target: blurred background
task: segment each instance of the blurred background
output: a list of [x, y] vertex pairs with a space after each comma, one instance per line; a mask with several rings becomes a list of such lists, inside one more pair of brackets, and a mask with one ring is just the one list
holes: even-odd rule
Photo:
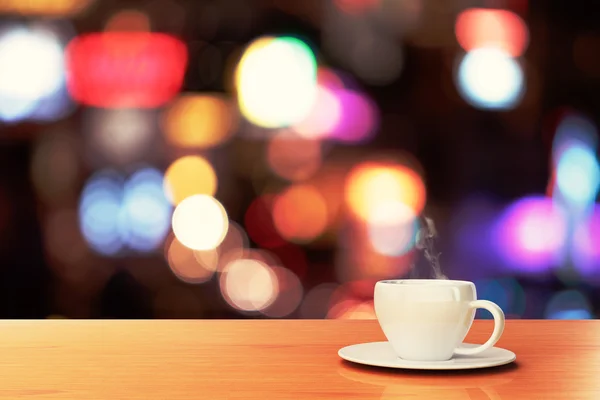
[[415, 246], [424, 216], [433, 220], [437, 234], [430, 250], [448, 278], [476, 281], [479, 297], [497, 302], [511, 318], [586, 319], [600, 316], [600, 208], [596, 203], [600, 180], [597, 145], [600, 110], [600, 3], [596, 1], [458, 0], [1, 0], [0, 5], [0, 318], [373, 318], [372, 289], [378, 279], [434, 276], [431, 264]]

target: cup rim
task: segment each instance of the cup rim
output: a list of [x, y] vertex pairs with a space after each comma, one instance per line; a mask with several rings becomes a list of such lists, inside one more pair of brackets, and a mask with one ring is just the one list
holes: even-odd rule
[[[415, 284], [414, 286], [422, 286], [418, 284], [423, 284], [427, 283], [428, 286], [455, 286], [474, 285], [474, 283], [470, 281], [462, 280], [440, 279], [387, 279], [376, 282], [377, 284], [386, 285], [396, 285], [399, 283], [410, 283]], [[414, 285], [405, 285], [408, 286], [412, 286]]]

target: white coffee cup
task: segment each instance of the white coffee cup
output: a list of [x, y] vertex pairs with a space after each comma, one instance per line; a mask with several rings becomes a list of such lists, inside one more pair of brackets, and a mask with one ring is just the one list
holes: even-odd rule
[[[384, 280], [376, 283], [374, 294], [374, 305], [376, 315], [382, 330], [398, 356], [402, 359], [416, 361], [448, 361], [455, 355], [474, 355], [493, 347], [502, 335], [505, 323], [504, 313], [496, 303], [484, 300], [477, 300], [475, 284], [468, 281], [421, 279], [408, 279], [406, 280]], [[495, 324], [492, 335], [483, 345], [472, 348], [459, 348], [473, 323], [476, 308], [486, 309], [493, 315]]]

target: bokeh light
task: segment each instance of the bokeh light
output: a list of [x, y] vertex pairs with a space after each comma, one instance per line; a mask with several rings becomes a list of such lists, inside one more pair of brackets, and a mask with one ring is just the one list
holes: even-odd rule
[[18, 121], [26, 118], [35, 111], [39, 102], [45, 98], [54, 96], [61, 88], [65, 80], [63, 46], [59, 38], [49, 30], [19, 27], [2, 32], [0, 36], [0, 119], [7, 122]]
[[573, 262], [578, 272], [590, 282], [592, 279], [597, 280], [600, 276], [600, 246], [597, 245], [600, 243], [600, 206], [596, 205], [591, 215], [580, 223], [575, 230], [572, 243], [572, 252]]
[[120, 234], [120, 223], [121, 205], [123, 194], [123, 179], [117, 174], [110, 171], [101, 171], [90, 178], [82, 193], [79, 210], [80, 227], [84, 237], [93, 250], [103, 255], [115, 255], [123, 248], [124, 244]]
[[230, 306], [239, 310], [249, 312], [264, 310], [275, 301], [279, 290], [277, 276], [269, 266], [259, 260], [249, 259], [240, 259], [233, 261], [226, 266], [220, 278], [220, 286], [223, 297]]
[[166, 170], [164, 182], [164, 190], [171, 202], [176, 205], [180, 203], [185, 199], [191, 196], [199, 194], [213, 196], [217, 190], [217, 176], [211, 164], [205, 158], [198, 156], [185, 156], [174, 161]]
[[368, 11], [376, 8], [379, 4], [381, 0], [334, 0], [333, 3], [337, 7], [342, 11], [346, 13], [355, 15], [362, 14]]
[[146, 168], [135, 172], [125, 184], [120, 218], [121, 232], [124, 241], [131, 249], [143, 252], [147, 252], [159, 247], [169, 231], [170, 227], [172, 209], [162, 189], [163, 176], [159, 171], [153, 168]]
[[426, 199], [426, 190], [423, 180], [414, 170], [399, 164], [387, 164], [367, 162], [356, 165], [350, 172], [346, 181], [345, 196], [350, 211], [363, 220], [367, 221], [378, 213], [381, 208], [393, 209], [398, 208], [397, 203], [404, 204], [416, 214], [420, 213], [424, 206]]
[[535, 272], [544, 271], [561, 259], [567, 239], [567, 219], [564, 210], [550, 199], [542, 197], [528, 197], [519, 200], [510, 206], [500, 218], [493, 234], [495, 243], [500, 256], [511, 266], [522, 272]]
[[29, 0], [25, 1], [21, 0], [3, 0], [0, 4], [0, 12], [24, 15], [38, 16], [61, 17], [73, 16], [86, 10], [95, 0]]
[[287, 243], [280, 246], [268, 249], [279, 261], [279, 264], [289, 270], [301, 280], [307, 277], [308, 269], [308, 260], [307, 255], [302, 246], [291, 243]]
[[302, 284], [298, 276], [288, 269], [276, 266], [272, 266], [271, 269], [275, 274], [278, 288], [278, 295], [270, 305], [262, 310], [261, 313], [272, 318], [278, 318], [289, 317], [299, 306], [302, 300], [304, 294]]
[[185, 246], [174, 237], [166, 246], [166, 257], [171, 271], [181, 280], [187, 283], [198, 284], [206, 282], [212, 278], [216, 270], [216, 264], [212, 262], [215, 256], [218, 260], [218, 255], [216, 250], [211, 250], [204, 252], [199, 252], [199, 257], [195, 251]]
[[244, 218], [244, 225], [249, 236], [255, 243], [264, 248], [271, 248], [283, 245], [286, 241], [277, 230], [273, 218], [273, 205], [276, 195], [263, 195], [254, 199], [247, 209]]
[[595, 150], [581, 145], [571, 145], [562, 152], [556, 168], [556, 187], [562, 196], [571, 205], [581, 207], [586, 207], [594, 202], [600, 188], [600, 165], [597, 158]]
[[591, 306], [585, 294], [576, 290], [565, 290], [554, 295], [547, 304], [544, 317], [547, 319], [572, 320], [592, 319]]
[[518, 57], [522, 55], [528, 45], [529, 37], [529, 33], [525, 22], [517, 15], [511, 11], [499, 9], [481, 9], [473, 8], [462, 11], [457, 18], [455, 26], [455, 31], [458, 42], [465, 51], [469, 51], [480, 48], [496, 48], [501, 50], [514, 57]]
[[273, 206], [273, 221], [278, 232], [287, 240], [301, 243], [311, 241], [323, 233], [328, 223], [328, 214], [327, 205], [323, 197], [316, 188], [309, 185], [294, 185], [275, 198]]
[[162, 189], [162, 175], [159, 171], [152, 168], [145, 168], [137, 171], [125, 182], [122, 176], [113, 171], [102, 171], [91, 177], [83, 190], [79, 210], [81, 230], [86, 240], [96, 252], [106, 255], [115, 255], [125, 248], [140, 252], [151, 252], [160, 246], [167, 234], [170, 226], [171, 207], [164, 195]]
[[520, 64], [507, 53], [497, 48], [480, 48], [468, 52], [459, 62], [456, 77], [456, 83], [461, 95], [468, 103], [477, 108], [499, 110], [511, 109], [517, 106], [521, 100], [525, 90], [525, 82], [524, 73]]
[[222, 144], [229, 140], [237, 127], [237, 115], [231, 101], [222, 95], [218, 94], [194, 94], [188, 93], [177, 98], [168, 108], [163, 115], [161, 122], [168, 142], [177, 147], [205, 149], [214, 147]]
[[352, 70], [360, 79], [369, 84], [381, 86], [390, 84], [400, 77], [404, 64], [404, 55], [401, 46], [392, 38], [387, 35], [377, 34], [373, 31], [369, 31], [362, 33], [354, 44], [350, 58], [350, 63]]
[[[508, 318], [517, 318], [522, 317], [526, 310], [526, 299], [525, 292], [523, 288], [515, 278], [502, 278], [498, 279], [485, 279], [475, 281], [477, 292], [477, 298], [492, 301], [498, 305], [504, 312]], [[492, 315], [488, 312], [483, 310], [477, 310], [477, 318], [492, 319]]]
[[135, 109], [87, 109], [85, 115], [84, 126], [87, 136], [88, 151], [92, 156], [99, 156], [111, 164], [120, 165], [127, 165], [134, 162], [143, 160], [147, 156], [152, 144], [154, 144], [157, 131], [155, 114], [151, 111]]
[[307, 292], [300, 307], [300, 314], [301, 318], [310, 319], [325, 319], [329, 311], [329, 303], [334, 293], [340, 285], [332, 282], [325, 283], [322, 283], [314, 287]]
[[[404, 242], [405, 247], [398, 251], [399, 246], [395, 247], [388, 243], [378, 243], [382, 248], [379, 252], [372, 242], [368, 224], [360, 220], [350, 219], [338, 229], [338, 248], [335, 260], [336, 275], [339, 281], [347, 284], [353, 283], [352, 291], [364, 284], [367, 288], [369, 284], [379, 280], [395, 278], [406, 276], [410, 269], [414, 265], [416, 252], [410, 251], [415, 243]], [[399, 251], [400, 255], [388, 255], [393, 252]], [[359, 291], [364, 295], [364, 289]]]
[[236, 71], [236, 84], [239, 107], [243, 115], [251, 122], [261, 127], [274, 128], [292, 125], [304, 119], [309, 113], [315, 100], [317, 87], [317, 67], [315, 57], [310, 47], [300, 40], [292, 37], [264, 37], [256, 40], [250, 44], [241, 58]]
[[330, 138], [334, 139], [343, 143], [352, 144], [359, 144], [367, 142], [372, 139], [379, 126], [379, 112], [377, 107], [372, 100], [362, 93], [346, 89], [334, 90], [334, 93], [342, 111], [335, 127], [330, 134]]
[[[237, 223], [230, 220], [227, 232], [224, 239], [218, 247], [218, 260], [217, 269], [221, 272], [230, 261], [242, 258], [246, 254], [249, 247], [249, 239], [243, 228]], [[205, 264], [207, 261], [205, 256], [202, 256], [205, 252], [195, 251], [197, 260], [200, 257]]]
[[182, 85], [187, 63], [187, 50], [185, 44], [175, 37], [160, 33], [136, 32], [104, 32], [78, 36], [69, 43], [66, 50], [67, 67], [69, 71], [67, 85], [69, 92], [74, 99], [86, 105], [103, 108], [155, 108], [168, 102], [177, 94]]
[[204, 251], [214, 249], [221, 244], [227, 234], [229, 223], [228, 217], [225, 209], [221, 203], [213, 197], [208, 195], [200, 194], [191, 196], [187, 198], [178, 204], [173, 213], [172, 222], [173, 232], [175, 236], [182, 244], [191, 249]]
[[595, 124], [584, 116], [576, 113], [568, 112], [562, 116], [557, 125], [552, 145], [552, 178], [549, 184], [549, 192], [561, 202], [579, 212], [588, 208], [595, 201], [600, 183], [600, 169], [595, 151], [598, 144], [598, 134]]
[[342, 106], [334, 91], [319, 82], [314, 103], [306, 117], [292, 127], [293, 131], [303, 138], [310, 139], [320, 139], [328, 137], [339, 123], [343, 113]]
[[270, 138], [267, 149], [267, 160], [272, 171], [281, 177], [290, 181], [300, 181], [308, 179], [317, 172], [321, 165], [322, 161], [322, 155], [321, 142], [314, 140], [308, 140], [283, 132]]
[[419, 227], [417, 217], [412, 209], [405, 204], [400, 202], [383, 203], [380, 207], [374, 209], [367, 222], [369, 240], [375, 251], [381, 254], [391, 256], [399, 256], [409, 251], [414, 247]]

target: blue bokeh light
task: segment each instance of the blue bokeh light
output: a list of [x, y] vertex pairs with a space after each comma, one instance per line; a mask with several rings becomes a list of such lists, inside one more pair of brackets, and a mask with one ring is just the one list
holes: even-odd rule
[[570, 205], [578, 207], [587, 207], [594, 202], [600, 187], [600, 167], [594, 150], [584, 145], [585, 144], [581, 142], [572, 144], [563, 150], [557, 163], [556, 178], [556, 186], [562, 198]]
[[127, 182], [117, 173], [113, 171], [103, 171], [91, 177], [85, 186], [82, 193], [79, 210], [81, 230], [85, 239], [93, 250], [103, 255], [112, 256], [120, 254], [123, 250], [128, 249], [143, 253], [152, 251], [159, 247], [168, 233], [170, 228], [172, 208], [163, 191], [163, 176], [161, 172], [152, 168], [145, 168], [135, 172]]
[[115, 255], [122, 249], [123, 245], [119, 232], [119, 217], [122, 199], [122, 185], [118, 178], [112, 173], [107, 171], [99, 173], [91, 177], [88, 183], [82, 193], [79, 210], [80, 226], [83, 236], [92, 249], [101, 254], [106, 255]]
[[554, 295], [550, 300], [546, 308], [545, 315], [545, 319], [592, 319], [591, 307], [589, 302], [585, 295], [581, 292], [576, 290], [565, 290]]
[[125, 186], [125, 192], [123, 204], [123, 217], [122, 234], [129, 247], [135, 250], [143, 252], [151, 251], [161, 244], [168, 233], [170, 228], [172, 209], [170, 204], [163, 191], [163, 175], [156, 169], [148, 168], [139, 171], [131, 177]]

